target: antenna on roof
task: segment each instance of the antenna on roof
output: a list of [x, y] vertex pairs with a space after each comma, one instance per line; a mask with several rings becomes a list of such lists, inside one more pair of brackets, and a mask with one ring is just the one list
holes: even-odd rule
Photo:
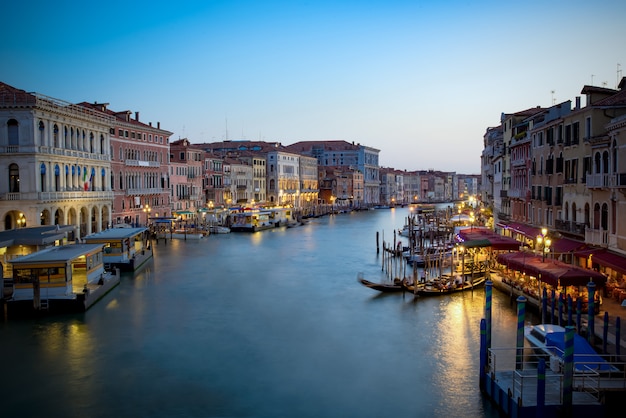
[[620, 83], [622, 76], [621, 64], [617, 63], [617, 75], [616, 86], [615, 88], [617, 89]]
[[225, 117], [225, 140], [228, 141], [228, 130], [227, 121], [227, 117]]
[[555, 105], [555, 102], [556, 100], [554, 96], [555, 92], [555, 90], [551, 90], [551, 101], [552, 105]]
[[593, 82], [594, 74], [591, 74], [591, 86], [593, 86]]

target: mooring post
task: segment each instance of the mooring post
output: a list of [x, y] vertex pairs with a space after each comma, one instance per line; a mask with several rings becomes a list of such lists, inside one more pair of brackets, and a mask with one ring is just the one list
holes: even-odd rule
[[527, 299], [523, 296], [519, 296], [517, 299], [517, 328], [516, 351], [516, 370], [521, 370], [523, 366], [523, 358], [524, 336], [525, 307]]
[[485, 391], [485, 384], [487, 369], [486, 371], [487, 357], [487, 328], [486, 321], [483, 317], [480, 322], [480, 339], [479, 378], [479, 387], [482, 393]]
[[485, 309], [486, 331], [486, 348], [489, 349], [491, 348], [492, 322], [492, 291], [493, 283], [490, 279], [485, 284]]
[[574, 327], [567, 326], [565, 331], [564, 352], [564, 365], [563, 388], [563, 400], [564, 414], [563, 416], [568, 417], [572, 417], [573, 392], [574, 344], [575, 331]]
[[545, 359], [541, 358], [538, 365], [537, 374], [536, 411], [535, 418], [544, 418], [545, 414], [545, 410], [546, 378], [546, 368]]
[[594, 346], [595, 334], [594, 317], [595, 319], [595, 306], [594, 302], [595, 296], [595, 289], [596, 285], [591, 281], [587, 284], [588, 292], [588, 333], [587, 338], [590, 345]]
[[609, 317], [608, 312], [604, 311], [603, 331], [603, 353], [606, 354], [608, 353], [607, 349], [607, 345], [608, 341], [607, 342], [608, 335], [609, 321]]
[[580, 335], [581, 331], [581, 326], [582, 306], [582, 300], [579, 296], [577, 299], [577, 311], [576, 309], [577, 315], [577, 331]]
[[616, 326], [615, 330], [616, 342], [615, 340], [616, 349], [617, 361], [620, 361], [620, 357], [621, 339], [620, 331], [621, 323], [620, 317], [617, 317], [616, 319], [615, 328]]
[[547, 302], [548, 298], [547, 294], [547, 290], [544, 286], [543, 290], [542, 301], [542, 318], [541, 322], [543, 323], [547, 323]]
[[573, 326], [573, 300], [570, 294], [567, 297], [568, 317], [567, 325], [569, 326]]

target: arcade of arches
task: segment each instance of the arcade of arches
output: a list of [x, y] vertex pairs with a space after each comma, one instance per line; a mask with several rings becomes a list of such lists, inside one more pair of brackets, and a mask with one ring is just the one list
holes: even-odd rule
[[111, 227], [111, 206], [107, 204], [105, 205], [91, 205], [79, 207], [72, 206], [62, 207], [45, 207], [39, 210], [37, 217], [29, 208], [24, 211], [16, 210], [12, 210], [8, 211], [3, 214], [4, 226], [4, 230], [45, 225], [75, 225], [77, 237], [81, 238], [87, 235], [98, 232]]

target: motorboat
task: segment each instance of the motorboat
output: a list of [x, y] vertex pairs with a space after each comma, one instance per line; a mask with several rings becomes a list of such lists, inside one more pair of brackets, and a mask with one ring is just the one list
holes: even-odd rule
[[[565, 328], [558, 325], [544, 323], [536, 325], [528, 325], [524, 327], [524, 335], [526, 339], [539, 355], [544, 355], [550, 357], [550, 368], [554, 371], [559, 371], [564, 361]], [[596, 352], [586, 339], [575, 333], [574, 336], [574, 370], [579, 373], [592, 372], [614, 372], [619, 370], [612, 365]]]

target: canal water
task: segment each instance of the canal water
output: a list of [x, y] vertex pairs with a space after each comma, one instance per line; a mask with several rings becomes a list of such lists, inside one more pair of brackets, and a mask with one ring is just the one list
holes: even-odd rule
[[[497, 417], [497, 411], [479, 392], [479, 324], [484, 315], [484, 289], [469, 293], [417, 299], [408, 294], [378, 294], [355, 281], [359, 271], [372, 281], [384, 280], [382, 260], [376, 249], [376, 233], [393, 243], [393, 230], [403, 226], [408, 209], [390, 209], [336, 215], [311, 220], [307, 225], [246, 234], [213, 235], [202, 240], [176, 240], [155, 244], [155, 258], [140, 272], [123, 276], [121, 284], [85, 314], [0, 322], [0, 387], [2, 416], [131, 417]], [[493, 347], [515, 346], [515, 309], [507, 296], [493, 290]]]

